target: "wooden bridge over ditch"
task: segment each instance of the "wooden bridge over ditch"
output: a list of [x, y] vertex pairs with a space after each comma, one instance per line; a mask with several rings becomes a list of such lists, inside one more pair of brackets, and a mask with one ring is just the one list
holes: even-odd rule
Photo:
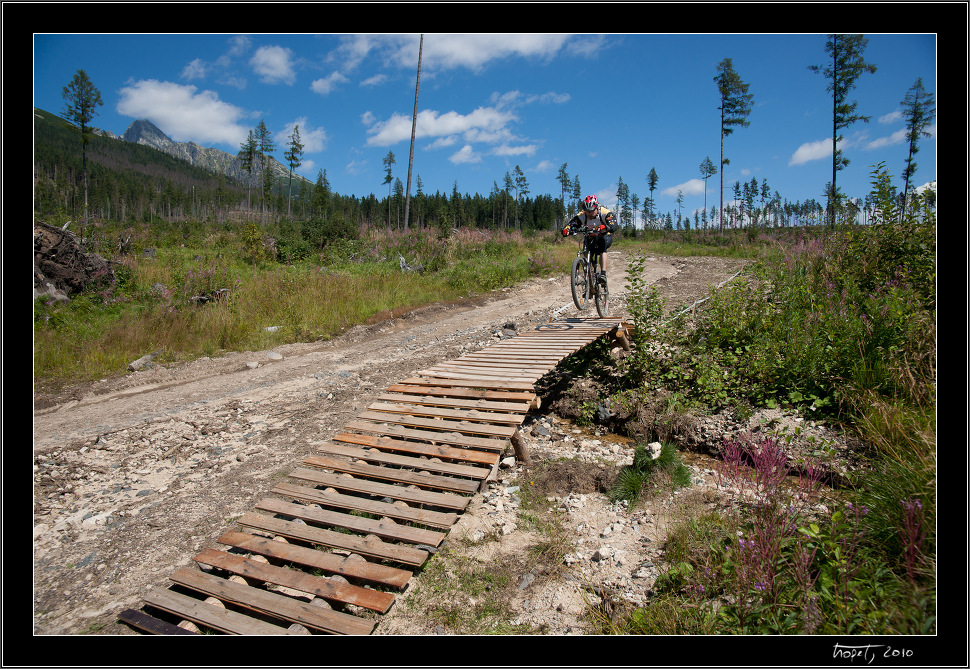
[[380, 620], [368, 612], [386, 613], [414, 574], [437, 548], [474, 496], [496, 477], [499, 460], [510, 445], [523, 457], [517, 431], [528, 413], [539, 406], [534, 384], [569, 356], [602, 337], [612, 337], [627, 347], [630, 325], [617, 318], [556, 320], [452, 361], [443, 362], [392, 385], [340, 432], [290, 472], [288, 482], [280, 483], [218, 539], [219, 548], [206, 548], [193, 558], [197, 566], [178, 568], [167, 580], [143, 596], [143, 607], [123, 610], [117, 617], [140, 631], [155, 634], [195, 634], [203, 630], [227, 634], [370, 634]]

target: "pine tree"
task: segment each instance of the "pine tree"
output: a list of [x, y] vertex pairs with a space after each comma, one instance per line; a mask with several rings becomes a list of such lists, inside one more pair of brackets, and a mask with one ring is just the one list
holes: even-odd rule
[[927, 130], [935, 118], [934, 96], [926, 91], [923, 85], [922, 78], [918, 78], [902, 101], [903, 111], [907, 129], [906, 137], [909, 144], [905, 170], [903, 172], [904, 179], [903, 198], [903, 213], [906, 208], [906, 197], [908, 193], [910, 182], [916, 171], [917, 165], [913, 159], [919, 149], [917, 141], [921, 137], [931, 137]]
[[567, 214], [565, 200], [566, 191], [570, 184], [570, 180], [567, 171], [567, 163], [563, 163], [560, 167], [558, 172], [557, 179], [561, 187], [561, 195], [563, 208], [562, 211], [563, 219], [558, 227], [561, 228], [565, 226], [565, 218]]
[[258, 151], [258, 144], [254, 132], [250, 130], [246, 139], [240, 146], [240, 150], [237, 156], [241, 163], [242, 169], [248, 173], [247, 186], [247, 209], [251, 214], [251, 198], [252, 176]]
[[848, 101], [848, 93], [855, 88], [857, 79], [865, 72], [876, 73], [876, 65], [865, 62], [862, 55], [869, 41], [861, 35], [850, 35], [830, 34], [824, 48], [832, 59], [831, 65], [823, 68], [817, 65], [808, 66], [810, 70], [817, 73], [821, 72], [829, 81], [826, 90], [832, 93], [833, 112], [832, 117], [833, 130], [832, 135], [832, 179], [828, 187], [828, 217], [830, 227], [835, 225], [835, 216], [840, 196], [836, 182], [837, 173], [850, 163], [838, 146], [843, 137], [838, 133], [858, 121], [869, 123], [870, 117], [856, 113], [857, 101]]
[[704, 180], [705, 184], [704, 199], [704, 207], [705, 213], [707, 208], [707, 179], [717, 173], [717, 169], [708, 155], [702, 162], [699, 167], [701, 176]]
[[63, 114], [65, 119], [76, 125], [81, 135], [82, 155], [82, 166], [84, 193], [82, 239], [88, 220], [88, 174], [86, 160], [86, 147], [90, 140], [91, 136], [89, 124], [98, 113], [97, 107], [102, 106], [103, 102], [100, 92], [93, 84], [83, 69], [78, 69], [69, 84], [62, 89], [62, 96], [66, 102]]
[[[717, 66], [718, 75], [714, 79], [717, 84], [721, 101], [720, 107], [721, 117], [720, 143], [721, 147], [720, 209], [723, 209], [723, 166], [731, 162], [724, 158], [724, 138], [732, 134], [735, 126], [746, 127], [751, 123], [746, 120], [751, 111], [751, 104], [754, 96], [748, 93], [749, 84], [743, 82], [733, 67], [732, 58], [725, 58]], [[723, 221], [720, 221], [720, 229], [723, 230]]]
[[276, 150], [271, 134], [262, 118], [257, 125], [256, 133], [256, 137], [258, 144], [258, 152], [260, 166], [262, 170], [262, 195], [261, 224], [262, 222], [262, 215], [266, 212], [267, 204], [270, 200], [273, 181], [273, 176], [270, 167], [271, 153]]
[[293, 132], [289, 137], [288, 150], [284, 153], [284, 157], [287, 161], [289, 169], [288, 195], [287, 208], [287, 216], [291, 217], [292, 178], [294, 169], [298, 168], [302, 163], [302, 158], [304, 145], [300, 141], [299, 127], [295, 124]]
[[654, 202], [653, 193], [656, 188], [659, 181], [659, 178], [655, 168], [652, 167], [647, 177], [648, 188], [650, 193], [650, 206], [648, 215], [651, 221], [654, 219]]
[[383, 162], [385, 169], [385, 177], [383, 183], [388, 185], [388, 205], [387, 224], [390, 228], [391, 217], [390, 215], [391, 195], [391, 185], [393, 181], [391, 166], [396, 163], [395, 157], [393, 151], [389, 151], [383, 160]]
[[518, 164], [514, 167], [515, 177], [514, 185], [516, 192], [516, 225], [517, 229], [521, 229], [521, 222], [519, 218], [519, 199], [529, 193], [527, 180], [522, 170]]

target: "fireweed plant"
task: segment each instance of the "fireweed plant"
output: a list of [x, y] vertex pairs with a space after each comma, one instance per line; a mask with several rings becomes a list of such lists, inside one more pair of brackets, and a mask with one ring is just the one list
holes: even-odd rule
[[[691, 412], [749, 411], [761, 407], [780, 407], [839, 424], [857, 437], [865, 464], [823, 495], [821, 474], [832, 451], [820, 445], [809, 460], [795, 461], [786, 451], [782, 434], [746, 434], [723, 444], [717, 475], [719, 487], [733, 496], [735, 510], [709, 513], [674, 530], [667, 539], [667, 572], [656, 581], [656, 596], [630, 618], [623, 632], [668, 633], [881, 634], [933, 634], [936, 628], [935, 259], [936, 222], [931, 193], [915, 196], [904, 213], [893, 205], [899, 201], [882, 164], [873, 169], [872, 224], [829, 230], [804, 229], [773, 241], [763, 234], [766, 251], [739, 277], [711, 295], [698, 312], [672, 318], [657, 296], [633, 279], [629, 306], [636, 328], [636, 352], [628, 358], [623, 394], [675, 393]], [[677, 623], [661, 623], [651, 607], [681, 617]]]

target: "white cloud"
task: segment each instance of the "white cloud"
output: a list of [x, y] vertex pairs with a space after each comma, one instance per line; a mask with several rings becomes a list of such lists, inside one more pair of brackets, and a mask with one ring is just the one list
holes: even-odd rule
[[335, 71], [325, 78], [317, 79], [312, 82], [310, 87], [313, 92], [323, 95], [327, 95], [333, 91], [337, 85], [348, 82], [348, 78], [339, 72]]
[[326, 131], [322, 128], [313, 128], [309, 123], [306, 117], [301, 117], [288, 124], [281, 130], [274, 134], [274, 141], [281, 150], [279, 160], [283, 163], [282, 152], [288, 150], [288, 144], [293, 133], [294, 126], [299, 126], [300, 141], [304, 146], [304, 154], [316, 153], [325, 150], [328, 138]]
[[378, 74], [363, 80], [360, 82], [359, 86], [364, 87], [368, 87], [381, 85], [388, 80], [387, 75], [383, 74]]
[[463, 148], [449, 157], [449, 161], [455, 164], [465, 164], [482, 162], [480, 154], [476, 153], [470, 145], [465, 145]]
[[790, 159], [788, 165], [799, 165], [816, 160], [828, 158], [832, 157], [832, 139], [829, 138], [812, 142], [804, 143], [797, 149]]
[[196, 58], [185, 66], [180, 76], [184, 79], [192, 80], [204, 78], [207, 71], [207, 66], [201, 59]]
[[[568, 42], [571, 53], [594, 54], [603, 38], [592, 38], [578, 43], [569, 35], [537, 34], [514, 34], [437, 34], [425, 35], [422, 48], [422, 68], [430, 71], [463, 68], [478, 72], [491, 61], [514, 57], [548, 60], [560, 53]], [[419, 35], [354, 35], [344, 37], [340, 45], [327, 59], [332, 62], [339, 62], [344, 73], [353, 70], [372, 54], [386, 66], [413, 70], [418, 65]]]
[[291, 86], [294, 82], [296, 77], [293, 60], [293, 52], [288, 48], [277, 46], [265, 46], [259, 48], [252, 57], [249, 62], [264, 83], [273, 84], [282, 82]]
[[175, 141], [193, 141], [205, 145], [213, 143], [228, 144], [236, 148], [246, 137], [248, 129], [237, 122], [246, 115], [242, 109], [222, 101], [214, 91], [200, 91], [194, 86], [154, 80], [142, 80], [130, 84], [119, 91], [118, 113], [137, 119], [148, 119], [154, 123]]
[[883, 115], [878, 118], [878, 122], [882, 124], [890, 124], [902, 120], [903, 116], [901, 110], [897, 110], [887, 114]]
[[503, 145], [492, 150], [491, 154], [502, 156], [519, 156], [524, 155], [529, 156], [533, 156], [538, 148], [534, 145], [513, 146]]
[[677, 197], [679, 191], [685, 196], [692, 195], [704, 195], [705, 184], [703, 180], [695, 178], [687, 181], [681, 184], [664, 189], [660, 193], [662, 196]]
[[459, 137], [454, 135], [438, 138], [427, 147], [429, 149], [438, 149], [453, 146], [459, 141]]
[[906, 138], [907, 131], [905, 128], [895, 132], [888, 136], [875, 139], [864, 146], [865, 150], [872, 150], [902, 143]]
[[[438, 138], [453, 135], [461, 135], [477, 141], [494, 140], [498, 137], [507, 137], [506, 125], [517, 117], [510, 113], [487, 107], [480, 107], [466, 115], [453, 111], [442, 114], [436, 111], [430, 110], [419, 112], [415, 129], [415, 138]], [[409, 116], [394, 114], [388, 120], [375, 123], [368, 131], [370, 135], [366, 144], [373, 146], [389, 146], [402, 141], [410, 141], [412, 121]]]
[[348, 174], [355, 175], [362, 173], [366, 169], [367, 161], [351, 161], [345, 166], [345, 170]]

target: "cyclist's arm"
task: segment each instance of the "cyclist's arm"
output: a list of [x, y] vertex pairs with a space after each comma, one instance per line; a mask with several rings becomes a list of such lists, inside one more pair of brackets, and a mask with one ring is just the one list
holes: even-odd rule
[[615, 215], [610, 211], [607, 210], [603, 219], [605, 227], [607, 232], [611, 234], [615, 232], [618, 228]]

